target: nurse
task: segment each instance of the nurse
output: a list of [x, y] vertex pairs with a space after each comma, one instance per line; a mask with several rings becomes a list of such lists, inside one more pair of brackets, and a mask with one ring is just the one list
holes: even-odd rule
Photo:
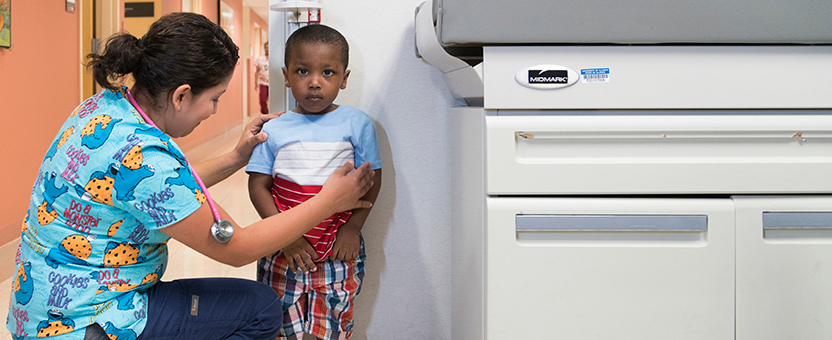
[[[86, 100], [69, 115], [45, 156], [33, 188], [19, 247], [7, 328], [16, 337], [47, 337], [57, 339], [225, 339], [274, 339], [282, 322], [282, 308], [276, 292], [264, 284], [242, 279], [188, 279], [160, 282], [167, 263], [167, 243], [170, 237], [207, 256], [225, 264], [241, 266], [278, 251], [333, 213], [372, 205], [359, 199], [373, 186], [367, 164], [355, 169], [349, 163], [329, 177], [320, 194], [291, 210], [241, 228], [209, 196], [206, 188], [223, 180], [244, 166], [254, 146], [268, 139], [260, 130], [264, 123], [278, 114], [258, 116], [246, 129], [233, 151], [192, 167], [172, 138], [185, 136], [216, 111], [219, 98], [226, 91], [239, 58], [238, 48], [224, 30], [201, 15], [190, 13], [174, 13], [157, 20], [141, 40], [127, 33], [110, 38], [102, 55], [90, 55], [94, 78], [105, 90]], [[130, 75], [136, 84], [129, 88], [119, 85], [125, 75]], [[223, 220], [227, 228], [213, 228]]]

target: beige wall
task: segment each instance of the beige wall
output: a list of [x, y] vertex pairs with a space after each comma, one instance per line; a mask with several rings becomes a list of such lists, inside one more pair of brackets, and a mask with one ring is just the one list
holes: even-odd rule
[[[123, 23], [124, 31], [125, 31], [137, 37], [143, 36], [148, 30], [151, 24], [154, 22], [164, 14], [162, 10], [162, 4], [163, 0], [153, 0], [154, 6], [154, 17], [125, 17]], [[125, 4], [137, 1], [132, 1], [126, 0]], [[180, 1], [170, 0], [166, 2], [178, 2]], [[147, 0], [143, 0], [140, 2], [151, 2]], [[175, 9], [179, 10], [180, 6]]]

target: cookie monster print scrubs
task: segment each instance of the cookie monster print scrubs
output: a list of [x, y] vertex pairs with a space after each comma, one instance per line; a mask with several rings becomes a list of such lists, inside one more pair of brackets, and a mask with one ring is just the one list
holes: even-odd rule
[[160, 279], [166, 267], [168, 238], [160, 229], [177, 222], [197, 210], [205, 199], [188, 168], [181, 150], [167, 135], [145, 123], [138, 113], [126, 99], [123, 88], [118, 92], [106, 90], [83, 102], [63, 124], [43, 161], [31, 193], [31, 202], [22, 224], [21, 240], [16, 257], [16, 273], [13, 279], [10, 308], [7, 319], [7, 327], [14, 337], [47, 337], [55, 339], [84, 339], [85, 327], [98, 322], [112, 339], [135, 339], [145, 327], [147, 316], [147, 297], [145, 291]]

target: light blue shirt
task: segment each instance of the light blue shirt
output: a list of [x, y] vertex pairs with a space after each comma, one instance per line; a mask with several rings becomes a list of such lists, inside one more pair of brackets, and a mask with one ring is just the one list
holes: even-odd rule
[[380, 169], [382, 165], [379, 149], [378, 138], [374, 124], [367, 114], [362, 111], [347, 105], [342, 105], [331, 112], [324, 114], [301, 114], [289, 111], [265, 124], [262, 130], [268, 134], [268, 140], [256, 147], [245, 170], [251, 172], [275, 175], [275, 160], [282, 149], [293, 144], [303, 142], [326, 143], [334, 143], [347, 142], [352, 144], [355, 168], [366, 162], [371, 162], [371, 170]]

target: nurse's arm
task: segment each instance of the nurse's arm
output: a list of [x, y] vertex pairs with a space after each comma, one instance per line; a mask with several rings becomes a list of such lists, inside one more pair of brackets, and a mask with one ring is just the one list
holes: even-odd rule
[[352, 163], [349, 163], [330, 176], [319, 194], [303, 203], [285, 212], [264, 219], [244, 227], [235, 222], [221, 207], [217, 206], [221, 217], [235, 225], [235, 232], [229, 243], [223, 244], [216, 241], [209, 231], [214, 219], [208, 204], [204, 204], [192, 214], [176, 223], [160, 230], [187, 246], [219, 262], [238, 267], [248, 264], [260, 258], [271, 254], [286, 246], [326, 218], [337, 212], [353, 209], [368, 208], [372, 206], [371, 202], [359, 200], [372, 186], [373, 171], [368, 170], [369, 162], [352, 172]]

